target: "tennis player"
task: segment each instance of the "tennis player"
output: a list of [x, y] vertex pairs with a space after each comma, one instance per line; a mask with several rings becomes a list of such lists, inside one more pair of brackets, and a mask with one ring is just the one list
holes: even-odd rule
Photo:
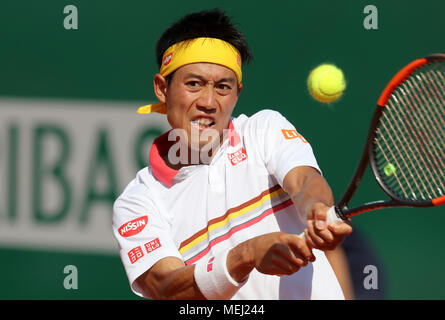
[[[153, 77], [154, 91], [160, 102], [139, 108], [138, 112], [144, 114], [154, 112], [165, 113], [172, 129], [155, 139], [150, 151], [148, 167], [141, 170], [114, 204], [113, 225], [114, 234], [119, 244], [121, 258], [133, 293], [144, 297], [158, 299], [344, 299], [341, 287], [323, 251], [334, 249], [352, 230], [350, 225], [344, 222], [327, 224], [327, 210], [334, 202], [331, 190], [321, 173], [309, 142], [278, 111], [262, 110], [251, 116], [231, 117], [243, 88], [242, 77], [242, 65], [251, 61], [251, 54], [244, 37], [222, 11], [210, 10], [187, 15], [167, 29], [157, 43], [157, 56], [160, 72]], [[305, 230], [305, 239], [297, 235]]]

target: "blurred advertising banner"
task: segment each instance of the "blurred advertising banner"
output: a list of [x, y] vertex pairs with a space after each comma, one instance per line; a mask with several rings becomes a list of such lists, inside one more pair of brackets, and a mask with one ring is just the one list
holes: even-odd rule
[[117, 247], [111, 231], [111, 219], [113, 202], [126, 186], [135, 176], [138, 170], [146, 166], [150, 146], [155, 137], [168, 130], [168, 125], [165, 116], [156, 114], [143, 116], [136, 113], [138, 103], [131, 103], [99, 101], [2, 99], [0, 105], [0, 247], [38, 248], [111, 253], [117, 253]]

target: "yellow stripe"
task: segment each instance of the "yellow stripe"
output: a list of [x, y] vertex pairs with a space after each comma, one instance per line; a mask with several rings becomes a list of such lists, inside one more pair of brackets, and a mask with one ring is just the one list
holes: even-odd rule
[[264, 196], [260, 200], [238, 211], [236, 211], [230, 214], [223, 220], [219, 222], [213, 224], [208, 227], [208, 231], [180, 249], [178, 251], [182, 254], [198, 244], [208, 238], [208, 233], [211, 231], [221, 227], [227, 224], [230, 220], [240, 216], [249, 212], [259, 207], [266, 201], [270, 200], [275, 197], [280, 195], [280, 194], [284, 193], [284, 190], [280, 188], [280, 189]]

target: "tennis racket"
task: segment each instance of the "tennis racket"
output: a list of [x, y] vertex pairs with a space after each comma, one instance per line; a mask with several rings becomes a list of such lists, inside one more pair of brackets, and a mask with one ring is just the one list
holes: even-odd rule
[[[353, 216], [373, 210], [394, 207], [430, 207], [445, 204], [445, 54], [434, 54], [411, 62], [396, 74], [388, 84], [379, 98], [371, 123], [365, 147], [357, 168], [350, 183], [341, 200], [328, 211], [328, 223], [338, 221], [348, 220]], [[360, 183], [369, 163], [374, 176], [378, 184], [389, 197], [389, 199], [366, 203], [354, 208], [348, 208], [349, 203]]]

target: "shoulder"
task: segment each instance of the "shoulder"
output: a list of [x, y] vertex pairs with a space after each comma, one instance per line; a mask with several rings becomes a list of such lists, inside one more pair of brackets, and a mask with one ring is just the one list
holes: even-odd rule
[[269, 109], [264, 109], [257, 112], [250, 117], [252, 119], [267, 119], [280, 118], [284, 118], [282, 114], [279, 112], [275, 110]]
[[275, 110], [269, 109], [264, 109], [257, 112], [250, 116], [247, 116], [243, 114], [233, 119], [235, 127], [258, 129], [263, 128], [274, 127], [277, 125], [283, 124], [284, 122], [288, 122], [286, 118], [279, 112]]
[[255, 121], [260, 121], [270, 119], [281, 119], [285, 117], [279, 112], [275, 110], [269, 109], [263, 109], [259, 111], [250, 116], [248, 116], [244, 114], [242, 114], [232, 120], [236, 123], [243, 123]]
[[150, 220], [153, 226], [155, 220], [159, 226], [164, 226], [164, 218], [161, 213], [162, 212], [157, 204], [156, 189], [153, 185], [147, 182], [153, 179], [148, 167], [143, 168], [145, 169], [140, 170], [136, 176], [126, 187], [121, 194], [115, 201], [113, 205], [112, 216], [112, 225], [115, 232], [126, 223], [140, 221], [147, 222], [145, 221]]
[[123, 209], [134, 209], [138, 207], [145, 207], [149, 206], [153, 207], [155, 202], [153, 190], [154, 188], [150, 187], [150, 181], [152, 179], [149, 167], [145, 167], [138, 172], [136, 176], [125, 188], [120, 196], [115, 200], [113, 209], [115, 214], [120, 212]]
[[243, 136], [251, 137], [252, 139], [259, 140], [257, 139], [263, 140], [267, 137], [274, 136], [279, 133], [284, 129], [294, 129], [293, 125], [279, 112], [275, 110], [267, 109], [263, 109], [248, 117], [244, 115], [239, 116], [240, 121], [234, 121], [235, 128], [241, 132]]

